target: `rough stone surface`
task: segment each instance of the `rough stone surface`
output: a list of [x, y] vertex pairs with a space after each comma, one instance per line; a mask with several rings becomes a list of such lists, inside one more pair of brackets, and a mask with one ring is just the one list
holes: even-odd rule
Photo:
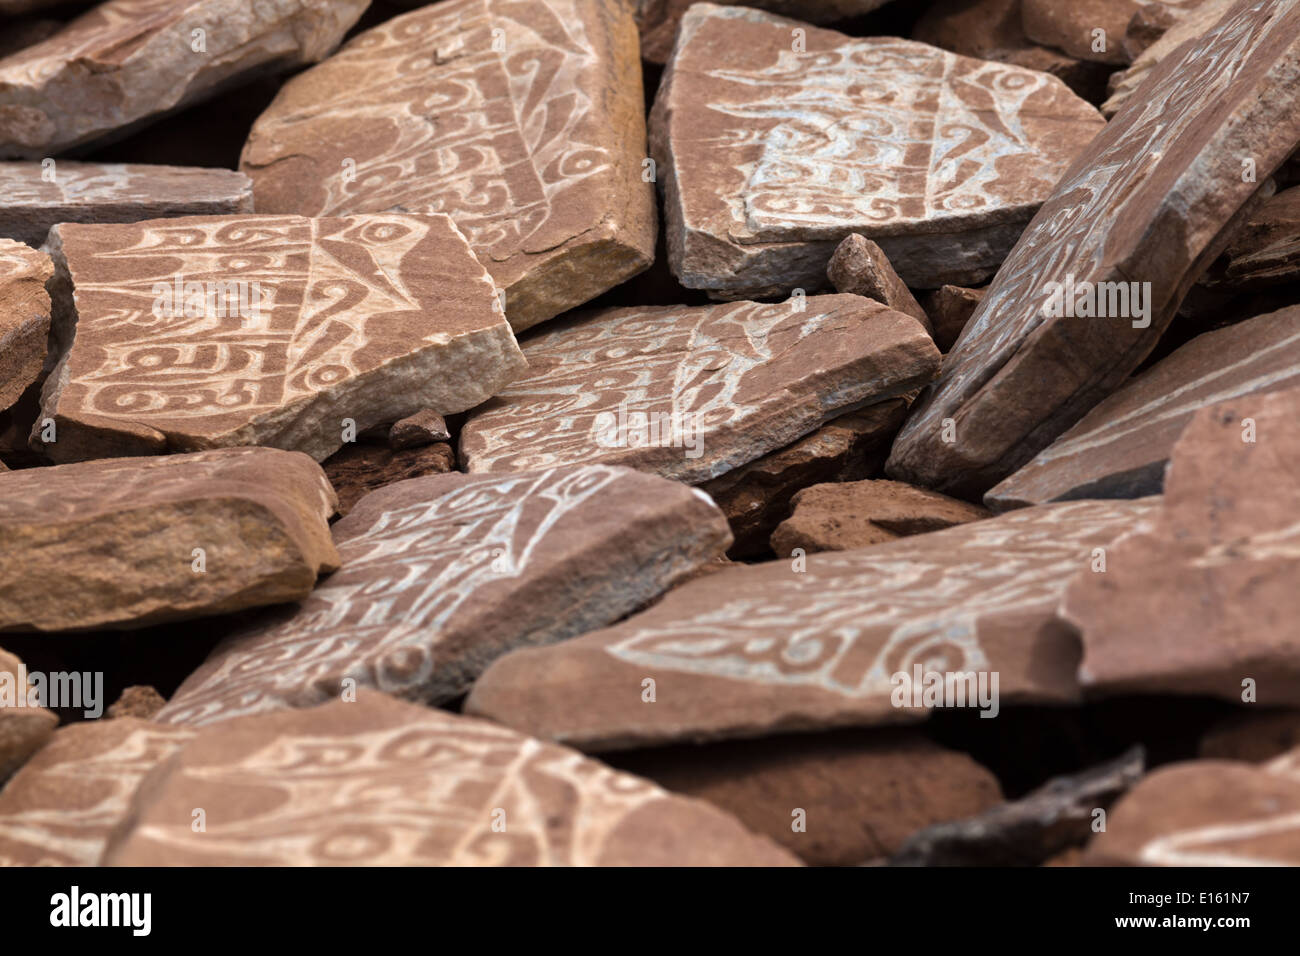
[[1183, 430], [1199, 409], [1225, 400], [1300, 386], [1300, 307], [1293, 307], [1200, 335], [1119, 389], [1026, 465], [985, 494], [985, 503], [996, 510], [1074, 498], [1135, 497], [1161, 493], [1170, 453]]
[[1027, 36], [1036, 42], [1059, 48], [1073, 57], [1111, 64], [1126, 64], [1129, 59], [1123, 44], [1129, 22], [1142, 5], [1140, 0], [1072, 0], [1066, 4], [1057, 0], [1021, 0], [1022, 26]]
[[1291, 187], [1269, 198], [1232, 237], [1222, 258], [1211, 269], [1202, 282], [1210, 287], [1253, 288], [1300, 280], [1300, 187]]
[[892, 267], [884, 253], [877, 244], [854, 233], [846, 238], [837, 247], [827, 267], [827, 277], [837, 292], [861, 295], [876, 300], [895, 310], [913, 316], [933, 335], [934, 330], [926, 313]]
[[[924, 827], [986, 811], [1002, 801], [997, 778], [966, 754], [940, 747], [914, 731], [844, 731], [695, 746], [659, 748], [613, 755], [616, 767], [650, 779], [674, 793], [701, 798], [735, 816], [750, 830], [768, 836], [810, 865], [853, 866], [893, 854], [910, 834]], [[803, 810], [802, 830], [794, 830], [795, 810]]]
[[0, 786], [50, 739], [59, 722], [58, 716], [41, 705], [35, 698], [28, 674], [20, 659], [0, 648]]
[[[889, 476], [968, 498], [980, 495], [1042, 450], [1127, 379], [1154, 347], [1172, 319], [1185, 292], [1219, 251], [1216, 243], [1237, 217], [1246, 215], [1264, 178], [1288, 157], [1300, 134], [1300, 5], [1268, 0], [1256, 5], [1241, 4], [1201, 41], [1164, 60], [1141, 101], [1122, 111], [1087, 147], [1024, 233], [988, 289], [957, 346], [946, 356], [941, 378], [922, 393], [895, 443], [887, 469]], [[1073, 289], [1102, 289], [1102, 307], [1078, 314], [1051, 314], [1054, 301], [1069, 298]], [[1242, 182], [1242, 155], [1254, 158], [1260, 182]], [[1143, 310], [1125, 309], [1117, 287], [1134, 294], [1143, 300]]]
[[680, 484], [620, 468], [592, 466], [499, 476], [448, 475], [402, 482], [368, 496], [333, 529], [344, 567], [315, 589], [301, 606], [276, 612], [226, 641], [180, 688], [157, 719], [177, 723], [208, 723], [262, 710], [309, 706], [341, 696], [346, 678], [406, 698], [443, 704], [463, 694], [492, 659], [514, 648], [563, 640], [616, 621], [719, 555], [731, 541], [724, 518], [705, 496]]
[[25, 390], [35, 382], [41, 373], [46, 356], [50, 321], [50, 299], [44, 284], [53, 276], [53, 266], [48, 256], [17, 242], [0, 238], [0, 411], [7, 409], [19, 400]]
[[1234, 6], [1237, 0], [1202, 0], [1202, 2], [1142, 51], [1127, 68], [1112, 75], [1109, 85], [1109, 96], [1101, 107], [1102, 114], [1109, 118], [1115, 115], [1153, 72], [1154, 68], [1189, 41], [1198, 40], [1217, 24], [1227, 11]]
[[[1062, 173], [1103, 124], [1099, 113], [1052, 77], [1005, 64], [967, 58], [911, 41], [884, 37], [854, 38], [744, 8], [696, 4], [684, 17], [678, 46], [667, 68], [650, 118], [651, 146], [664, 190], [669, 261], [681, 284], [724, 298], [760, 297], [825, 287], [825, 265], [839, 241], [856, 232], [878, 243], [902, 279], [912, 288], [975, 283], [991, 275]], [[806, 55], [792, 51], [793, 28], [806, 28]], [[942, 130], [965, 129], [960, 156]]]
[[950, 285], [944, 285], [928, 294], [924, 301], [924, 306], [931, 319], [936, 343], [945, 354], [952, 349], [984, 295], [984, 289], [973, 289]]
[[1106, 831], [1096, 835], [1086, 848], [1082, 863], [1094, 866], [1300, 866], [1300, 752], [1294, 751], [1263, 766], [1216, 760], [1195, 761], [1163, 767], [1150, 774], [1116, 805], [1108, 818]]
[[[669, 795], [651, 783], [611, 769], [570, 750], [524, 737], [506, 728], [364, 692], [357, 702], [338, 701], [313, 710], [249, 716], [227, 726], [202, 730], [175, 758], [148, 778], [133, 798], [129, 823], [113, 837], [102, 858], [106, 865], [792, 865], [798, 861], [769, 841], [748, 832], [735, 819], [702, 802]], [[191, 809], [197, 805], [207, 810], [207, 832], [196, 834], [191, 828]]]
[[448, 0], [407, 13], [359, 35], [326, 62], [289, 81], [252, 129], [240, 165], [254, 180], [257, 210], [319, 216], [388, 211], [439, 212], [452, 216], [505, 296], [506, 315], [517, 332], [578, 305], [647, 268], [653, 260], [656, 228], [653, 186], [644, 178], [645, 124], [636, 31], [629, 4], [600, 0]]
[[327, 522], [335, 507], [335, 497], [318, 465], [304, 455], [268, 449], [241, 448], [155, 458], [103, 460], [0, 474], [0, 578], [6, 585], [0, 596], [0, 630], [47, 631], [143, 625], [301, 599], [311, 591], [318, 573], [338, 567], [338, 555], [330, 539]]
[[[998, 672], [1000, 704], [1077, 701], [1078, 639], [1052, 615], [1069, 578], [1109, 541], [1154, 509], [1150, 502], [1074, 502], [1029, 510], [866, 549], [806, 556], [801, 565], [787, 560], [721, 571], [677, 588], [649, 610], [613, 627], [546, 648], [517, 651], [496, 661], [476, 683], [465, 709], [543, 737], [597, 750], [861, 725], [897, 723], [926, 717], [925, 704], [894, 707], [891, 675], [923, 665], [932, 672]], [[655, 680], [655, 702], [643, 701], [645, 679]]]
[[52, 229], [49, 247], [59, 273], [75, 292], [76, 303], [55, 304], [54, 334], [64, 351], [42, 393], [43, 415], [56, 423], [57, 441], [44, 449], [55, 461], [254, 444], [304, 451], [321, 461], [342, 445], [350, 423], [354, 434], [426, 408], [449, 414], [477, 405], [523, 370], [525, 363], [496, 299], [491, 280], [448, 216], [375, 215], [312, 219], [295, 216], [189, 217], [110, 225], [64, 224]]
[[846, 411], [909, 393], [930, 380], [938, 369], [939, 352], [917, 321], [857, 295], [831, 295], [767, 304], [745, 302], [699, 307], [681, 306], [613, 309], [571, 319], [530, 337], [524, 345], [529, 371], [487, 404], [471, 413], [461, 433], [460, 458], [469, 472], [524, 470], [578, 462], [624, 464], [694, 484], [713, 478], [788, 445]]
[[941, 530], [963, 523], [988, 518], [989, 512], [984, 508], [923, 489], [888, 480], [867, 480], [815, 485], [801, 490], [792, 499], [793, 513], [775, 529], [771, 541], [773, 551], [780, 557], [790, 557], [797, 547], [807, 553], [848, 550], [878, 544], [908, 536]]
[[1201, 738], [1197, 756], [1206, 759], [1246, 761], [1257, 763], [1268, 761], [1300, 747], [1300, 710], [1279, 710], [1272, 709], [1235, 714], [1211, 726]]
[[939, 823], [911, 835], [890, 861], [893, 866], [1034, 866], [1043, 864], [1073, 847], [1081, 847], [1092, 835], [1095, 809], [1108, 809], [1113, 802], [1136, 784], [1144, 772], [1145, 755], [1140, 745], [1115, 759], [1070, 775], [1054, 778], [1020, 800], [1002, 804], [969, 819]]
[[448, 441], [451, 436], [443, 416], [431, 410], [426, 409], [395, 422], [391, 427], [388, 434], [388, 445], [395, 450], [418, 447], [435, 443]]
[[[290, 69], [325, 58], [367, 7], [367, 0], [280, 0], [251, 4], [236, 0], [106, 0], [49, 38], [0, 60], [0, 157], [42, 158], [124, 132], [166, 112], [193, 103], [259, 73]], [[204, 30], [205, 52], [194, 51], [194, 30]]]
[[115, 703], [108, 708], [107, 716], [113, 719], [131, 717], [146, 720], [151, 719], [167, 702], [156, 689], [150, 686], [136, 686], [126, 687]]
[[1122, 43], [1127, 62], [1131, 63], [1174, 26], [1185, 19], [1208, 0], [1140, 0], [1141, 5], [1133, 14], [1126, 27]]
[[44, 242], [52, 225], [64, 222], [95, 223], [122, 223], [181, 216], [249, 213], [253, 211], [252, 183], [245, 175], [231, 170], [157, 165], [79, 162], [59, 159], [50, 167], [37, 162], [0, 162], [0, 194], [6, 198], [0, 209], [0, 235], [37, 246]]
[[735, 558], [755, 557], [769, 552], [769, 539], [778, 524], [789, 514], [790, 500], [798, 490], [820, 482], [860, 480], [879, 473], [893, 437], [906, 414], [906, 401], [899, 397], [838, 417], [808, 436], [701, 485], [727, 517], [735, 541], [728, 554]]
[[456, 470], [455, 451], [447, 442], [397, 450], [381, 445], [351, 442], [324, 461], [322, 467], [338, 495], [340, 514], [347, 515], [365, 495], [399, 481], [447, 473]]
[[126, 815], [133, 792], [148, 772], [172, 756], [195, 732], [189, 728], [168, 727], [131, 717], [86, 721], [64, 727], [0, 790], [0, 866], [94, 866], [98, 861], [111, 831]]
[[1102, 693], [1173, 693], [1214, 697], [1240, 704], [1249, 687], [1260, 706], [1300, 706], [1300, 633], [1295, 626], [1300, 596], [1300, 483], [1295, 480], [1300, 455], [1300, 389], [1237, 398], [1198, 411], [1175, 445], [1165, 483], [1164, 508], [1108, 549], [1106, 573], [1077, 575], [1062, 601], [1061, 616], [1082, 634], [1084, 651], [1079, 680], [1089, 688]]

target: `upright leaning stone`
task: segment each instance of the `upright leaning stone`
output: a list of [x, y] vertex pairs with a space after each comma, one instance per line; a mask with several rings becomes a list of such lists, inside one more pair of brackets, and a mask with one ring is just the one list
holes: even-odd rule
[[314, 216], [393, 211], [446, 213], [455, 220], [503, 293], [509, 320], [518, 331], [582, 303], [646, 268], [653, 259], [655, 232], [654, 188], [648, 171], [637, 35], [629, 4], [594, 0], [448, 0], [399, 16], [356, 37], [328, 61], [289, 82], [253, 128], [240, 165], [254, 179], [257, 210]]
[[48, 256], [18, 242], [0, 239], [0, 411], [7, 410], [40, 375], [46, 355], [50, 320], [50, 300], [44, 284], [53, 276], [53, 267]]

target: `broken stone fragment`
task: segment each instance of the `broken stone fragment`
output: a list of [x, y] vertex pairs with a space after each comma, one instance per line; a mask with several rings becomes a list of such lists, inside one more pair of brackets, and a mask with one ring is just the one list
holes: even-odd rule
[[1225, 287], [1233, 289], [1254, 288], [1292, 282], [1300, 277], [1300, 187], [1292, 187], [1276, 194], [1265, 201], [1233, 236], [1223, 255], [1202, 280], [1202, 284], [1211, 287]]
[[915, 317], [933, 335], [934, 330], [926, 313], [892, 267], [884, 253], [877, 244], [856, 234], [845, 238], [836, 249], [827, 267], [827, 277], [837, 292], [856, 294], [878, 301], [892, 309]]
[[305, 455], [261, 448], [241, 448], [152, 458], [113, 459], [0, 473], [0, 579], [7, 584], [0, 596], [0, 631], [58, 631], [140, 626], [302, 599], [313, 589], [318, 573], [339, 567], [327, 523], [337, 499], [318, 465]]
[[194, 103], [236, 83], [262, 73], [285, 71], [325, 58], [368, 6], [367, 0], [279, 0], [251, 5], [237, 0], [107, 0], [75, 19], [49, 38], [0, 60], [0, 157], [38, 159], [121, 134], [166, 113]]
[[[136, 791], [127, 819], [106, 848], [101, 863], [111, 866], [208, 865], [273, 866], [304, 865], [525, 865], [538, 866], [797, 865], [797, 860], [765, 838], [750, 833], [732, 817], [702, 801], [673, 796], [652, 783], [612, 769], [566, 748], [534, 740], [498, 725], [398, 701], [376, 692], [364, 690], [355, 702], [338, 701], [310, 710], [255, 715], [202, 731]], [[191, 825], [194, 806], [206, 810], [206, 831], [196, 833]], [[294, 756], [266, 762], [269, 753]]]
[[1138, 54], [1127, 68], [1113, 74], [1109, 82], [1109, 96], [1101, 107], [1102, 114], [1112, 118], [1133, 96], [1136, 91], [1160, 63], [1180, 49], [1187, 41], [1199, 39], [1209, 32], [1237, 0], [1203, 0], [1199, 4], [1189, 10], [1185, 16], [1172, 25], [1157, 39]]
[[447, 213], [454, 219], [503, 295], [504, 311], [517, 332], [579, 305], [646, 269], [653, 261], [656, 230], [654, 170], [648, 165], [640, 61], [630, 3], [601, 0], [444, 0], [391, 19], [356, 36], [328, 61], [290, 80], [252, 128], [240, 166], [254, 181], [258, 211], [332, 217], [367, 212]]
[[53, 276], [54, 268], [48, 256], [21, 243], [0, 238], [0, 412], [10, 408], [39, 377], [45, 361], [50, 323], [50, 298], [46, 290], [46, 282]]
[[46, 240], [50, 228], [57, 223], [121, 223], [180, 216], [249, 213], [253, 211], [252, 182], [243, 174], [224, 169], [135, 164], [77, 162], [63, 159], [38, 162], [0, 162], [0, 194], [6, 197], [0, 209], [0, 235], [38, 246]]
[[972, 289], [949, 285], [944, 285], [924, 296], [924, 307], [932, 322], [935, 340], [941, 351], [946, 353], [952, 349], [984, 295], [984, 289]]
[[48, 246], [58, 270], [53, 338], [62, 353], [42, 392], [43, 418], [53, 421], [58, 439], [48, 443], [35, 431], [31, 443], [57, 461], [244, 445], [263, 445], [303, 451], [320, 461], [366, 429], [426, 409], [452, 414], [481, 403], [526, 367], [509, 326], [500, 312], [491, 279], [449, 217], [377, 214], [315, 219], [284, 215], [188, 217], [109, 225], [61, 224], [52, 229]]
[[449, 444], [441, 443], [397, 450], [386, 446], [356, 442], [347, 444], [321, 464], [339, 498], [339, 513], [346, 516], [366, 494], [399, 481], [456, 471], [455, 452]]
[[156, 689], [150, 686], [129, 686], [124, 689], [116, 702], [108, 708], [107, 715], [110, 718], [132, 717], [146, 720], [152, 718], [167, 702]]
[[1025, 34], [1036, 42], [1055, 47], [1079, 59], [1122, 65], [1130, 61], [1123, 44], [1130, 19], [1141, 8], [1141, 0], [1072, 0], [1068, 4], [1056, 0], [1021, 0], [1021, 19]]
[[59, 722], [58, 716], [44, 707], [38, 699], [23, 662], [0, 647], [0, 786], [49, 740]]
[[389, 430], [387, 438], [389, 447], [395, 450], [417, 447], [450, 440], [451, 436], [443, 416], [431, 410], [425, 409], [394, 423]]

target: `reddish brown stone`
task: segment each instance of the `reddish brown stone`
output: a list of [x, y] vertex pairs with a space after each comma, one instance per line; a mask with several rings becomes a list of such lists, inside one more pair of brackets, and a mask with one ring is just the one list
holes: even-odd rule
[[1268, 761], [1300, 747], [1300, 711], [1271, 709], [1235, 714], [1211, 726], [1202, 736], [1197, 755], [1204, 759], [1245, 761], [1255, 763]]
[[1202, 281], [1211, 287], [1252, 288], [1294, 281], [1300, 277], [1300, 187], [1293, 187], [1268, 198], [1233, 236], [1223, 256]]
[[387, 438], [389, 447], [395, 450], [399, 450], [448, 441], [451, 437], [445, 419], [434, 411], [425, 409], [394, 423], [389, 430]]
[[873, 299], [895, 310], [916, 318], [932, 336], [934, 331], [926, 313], [894, 270], [881, 248], [875, 243], [856, 233], [845, 238], [837, 247], [827, 267], [827, 277], [837, 292], [854, 294]]
[[108, 708], [107, 714], [109, 718], [131, 717], [146, 720], [151, 719], [167, 702], [158, 691], [150, 686], [129, 686], [124, 689], [116, 702]]
[[59, 722], [57, 714], [40, 705], [22, 661], [0, 647], [0, 786], [49, 740]]
[[50, 299], [44, 284], [53, 276], [53, 267], [49, 257], [20, 243], [0, 238], [0, 412], [10, 408], [39, 377], [45, 360], [50, 323]]
[[1156, 66], [1179, 50], [1190, 40], [1199, 40], [1215, 26], [1238, 0], [1202, 0], [1198, 4], [1188, 9], [1184, 16], [1174, 23], [1156, 40], [1136, 55], [1128, 68], [1113, 74], [1109, 83], [1110, 95], [1101, 107], [1102, 114], [1113, 117], [1153, 72]]
[[398, 450], [385, 446], [357, 442], [348, 444], [323, 462], [322, 467], [339, 497], [338, 512], [347, 515], [365, 495], [399, 481], [456, 471], [455, 452], [449, 444], [442, 443]]
[[1065, 4], [1057, 0], [1021, 0], [1022, 27], [1029, 38], [1039, 43], [1056, 47], [1077, 58], [1111, 64], [1126, 64], [1129, 60], [1123, 42], [1131, 19], [1141, 6], [1140, 0], [1073, 0]]
[[924, 307], [931, 318], [934, 330], [934, 338], [941, 351], [946, 353], [952, 349], [984, 295], [984, 289], [972, 289], [949, 285], [944, 285], [925, 296]]

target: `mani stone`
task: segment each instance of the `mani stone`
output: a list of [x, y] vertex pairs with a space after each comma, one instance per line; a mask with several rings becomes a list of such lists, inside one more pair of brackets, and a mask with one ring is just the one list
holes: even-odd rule
[[1169, 455], [1185, 426], [1199, 409], [1226, 400], [1300, 385], [1300, 307], [1291, 307], [1198, 336], [1117, 390], [1030, 462], [989, 491], [984, 500], [989, 507], [1000, 511], [1027, 505], [1081, 498], [1127, 498], [1161, 493]]
[[912, 832], [934, 824], [974, 815], [1000, 804], [1003, 795], [995, 775], [966, 754], [937, 745], [915, 730], [849, 730], [810, 734], [793, 734], [753, 741], [728, 741], [704, 746], [688, 745], [631, 751], [609, 756], [617, 768], [649, 779], [674, 793], [702, 799], [734, 816], [751, 831], [766, 835], [811, 866], [856, 866], [890, 856]]
[[884, 253], [877, 244], [854, 233], [845, 238], [836, 249], [827, 267], [827, 277], [837, 292], [855, 294], [876, 300], [897, 311], [910, 315], [915, 318], [933, 335], [934, 330], [926, 313], [894, 270]]
[[916, 320], [856, 295], [797, 297], [785, 302], [609, 309], [570, 319], [529, 337], [525, 347], [529, 371], [469, 417], [461, 433], [460, 455], [469, 473], [523, 470], [573, 463], [624, 464], [695, 485], [791, 444], [844, 412], [913, 392], [936, 375], [940, 353]]
[[1021, 0], [1022, 25], [1026, 35], [1036, 42], [1055, 47], [1079, 59], [1122, 65], [1129, 61], [1123, 43], [1130, 20], [1142, 5], [1141, 0], [1072, 0], [1066, 4], [1058, 0]]
[[[127, 824], [113, 835], [101, 862], [118, 866], [199, 865], [281, 866], [360, 865], [540, 866], [797, 865], [797, 859], [705, 802], [670, 795], [652, 783], [612, 769], [571, 750], [529, 738], [501, 726], [399, 701], [367, 690], [355, 702], [337, 701], [311, 710], [252, 715], [199, 733], [135, 793]], [[206, 812], [206, 832], [194, 833], [192, 810], [201, 806]]]
[[363, 497], [381, 488], [399, 481], [456, 471], [455, 450], [446, 442], [405, 449], [395, 449], [382, 445], [356, 442], [348, 444], [322, 463], [322, 467], [339, 497], [339, 514], [347, 515]]
[[[1213, 258], [1236, 217], [1247, 214], [1263, 181], [1284, 161], [1300, 139], [1300, 85], [1291, 81], [1300, 67], [1300, 4], [1264, 0], [1256, 5], [1241, 4], [1201, 40], [1161, 64], [1142, 96], [1125, 107], [1089, 145], [1032, 221], [994, 279], [957, 345], [945, 357], [941, 377], [921, 394], [896, 441], [886, 471], [889, 476], [965, 498], [975, 498], [1034, 457], [1129, 377], [1157, 344], [1187, 290]], [[1243, 155], [1254, 161], [1260, 182], [1243, 182]]]
[[0, 162], [0, 194], [6, 198], [0, 209], [0, 236], [16, 239], [36, 247], [44, 242], [52, 225], [67, 222], [119, 223], [180, 216], [249, 213], [253, 211], [252, 183], [245, 175], [231, 170], [142, 164], [114, 164], [47, 160], [48, 165], [35, 162]]
[[320, 461], [341, 447], [347, 437], [427, 408], [446, 414], [482, 403], [526, 367], [487, 274], [449, 217], [378, 214], [315, 219], [286, 215], [188, 217], [109, 225], [62, 224], [52, 229], [48, 248], [69, 291], [56, 306], [53, 332], [64, 350], [42, 393], [42, 413], [56, 424], [57, 440], [43, 448], [55, 461], [259, 444], [305, 452]]
[[45, 283], [53, 276], [54, 268], [48, 256], [21, 243], [0, 238], [0, 411], [8, 409], [18, 401], [25, 390], [39, 378], [46, 358], [51, 304]]
[[1154, 509], [1151, 503], [1098, 501], [1049, 505], [865, 549], [819, 554], [720, 571], [670, 591], [657, 605], [615, 626], [547, 648], [516, 651], [496, 661], [474, 685], [465, 710], [542, 737], [593, 751], [920, 720], [929, 712], [923, 698], [892, 680], [894, 674], [969, 674], [964, 686], [950, 680], [955, 696], [984, 673], [987, 692], [996, 673], [999, 704], [1077, 702], [1078, 638], [1052, 615], [1073, 572], [1088, 566], [1094, 552]]
[[1220, 263], [1216, 263], [1202, 283], [1208, 287], [1252, 288], [1290, 282], [1300, 278], [1300, 187], [1291, 187], [1269, 198], [1247, 221], [1229, 242]]
[[302, 599], [312, 590], [318, 574], [339, 567], [327, 523], [337, 499], [317, 464], [305, 455], [269, 449], [241, 448], [151, 458], [111, 459], [0, 473], [0, 579], [7, 585], [0, 595], [0, 631], [59, 631], [109, 627], [134, 627]]
[[1155, 770], [1119, 801], [1107, 819], [1107, 828], [1095, 836], [1085, 850], [1083, 864], [1093, 866], [1194, 866], [1199, 867], [1300, 866], [1300, 751], [1293, 751], [1262, 766], [1231, 761], [1201, 760], [1175, 764]]
[[254, 4], [234, 0], [106, 0], [47, 39], [0, 60], [0, 157], [37, 159], [125, 133], [168, 112], [175, 111], [261, 73], [285, 71], [326, 57], [369, 4], [364, 0], [283, 0]]
[[1238, 0], [1203, 0], [1137, 56], [1126, 69], [1112, 74], [1109, 84], [1109, 96], [1100, 108], [1104, 116], [1111, 118], [1124, 106], [1153, 72], [1155, 67], [1191, 40], [1199, 40], [1217, 23]]
[[982, 507], [898, 482], [883, 480], [864, 480], [811, 486], [800, 491], [792, 498], [793, 514], [776, 528], [772, 536], [772, 550], [781, 558], [790, 557], [797, 547], [807, 553], [848, 550], [882, 543], [911, 535], [922, 534], [989, 517], [989, 512]]
[[1100, 114], [1053, 77], [1005, 64], [968, 58], [912, 41], [886, 37], [854, 38], [753, 10], [700, 3], [688, 10], [651, 114], [651, 149], [663, 184], [669, 261], [681, 284], [723, 299], [757, 298], [825, 287], [825, 265], [839, 242], [854, 232], [878, 243], [906, 285], [925, 289], [946, 283], [975, 284], [992, 274], [1060, 176], [1103, 124]]
[[370, 495], [333, 528], [343, 568], [322, 583], [299, 606], [272, 613], [227, 640], [180, 688], [156, 720], [199, 725], [259, 711], [310, 706], [342, 696], [351, 682], [409, 699], [442, 705], [465, 693], [488, 662], [518, 647], [556, 642], [615, 622], [714, 559], [731, 541], [724, 518], [704, 495], [681, 484], [620, 468], [588, 466], [519, 474], [482, 476], [446, 475], [401, 482]]
[[0, 866], [94, 866], [98, 861], [111, 831], [125, 816], [137, 785], [152, 769], [172, 756], [195, 732], [188, 728], [162, 726], [130, 716], [111, 720], [88, 720], [56, 730], [50, 741], [17, 772], [0, 794]]
[[1166, 479], [1163, 510], [1107, 549], [1105, 573], [1082, 572], [1069, 584], [1060, 615], [1082, 635], [1084, 651], [1079, 678], [1086, 688], [1103, 693], [1162, 693], [1204, 696], [1268, 707], [1300, 705], [1300, 632], [1294, 624], [1300, 613], [1300, 483], [1296, 479], [1296, 464], [1300, 459], [1300, 387], [1285, 391], [1243, 396], [1198, 411], [1175, 445]]
[[0, 789], [4, 786], [6, 780], [49, 740], [60, 721], [57, 715], [39, 704], [23, 663], [20, 659], [0, 648]]
[[644, 108], [636, 32], [629, 4], [595, 0], [445, 0], [394, 18], [357, 36], [324, 63], [290, 80], [252, 129], [240, 165], [253, 179], [257, 210], [325, 217], [365, 212], [447, 213], [454, 219], [503, 294], [506, 314], [517, 332], [587, 301], [647, 268], [653, 260], [656, 230], [653, 173], [646, 163]]
[[946, 353], [952, 349], [983, 297], [984, 290], [944, 285], [926, 295], [924, 307], [930, 317], [934, 332], [934, 338], [941, 351]]

